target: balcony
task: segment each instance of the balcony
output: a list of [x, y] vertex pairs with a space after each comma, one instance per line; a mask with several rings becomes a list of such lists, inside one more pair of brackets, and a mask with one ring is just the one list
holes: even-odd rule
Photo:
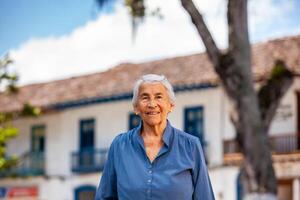
[[[274, 159], [282, 158], [282, 156], [284, 156], [288, 155], [292, 158], [296, 156], [297, 158], [298, 159], [300, 151], [300, 136], [296, 134], [284, 134], [280, 135], [272, 136], [269, 137], [269, 143], [273, 157], [273, 159], [276, 158]], [[238, 164], [240, 163], [242, 158], [241, 151], [236, 141], [234, 140], [226, 140], [223, 142], [224, 160], [224, 164]]]
[[16, 166], [13, 167], [9, 169], [1, 170], [0, 173], [0, 177], [20, 177], [35, 176], [44, 175], [45, 171], [43, 170], [45, 169], [44, 154], [43, 152], [27, 152], [18, 158]]
[[88, 150], [84, 150], [77, 152], [73, 152], [71, 156], [72, 162], [72, 172], [79, 173], [101, 172], [104, 168], [104, 165], [107, 159], [107, 157], [108, 149], [86, 149]]
[[[272, 152], [276, 154], [280, 154], [293, 153], [299, 151], [300, 151], [300, 143], [299, 145], [300, 138], [298, 135], [294, 134], [290, 134], [288, 135], [287, 134], [283, 135], [273, 136], [269, 137], [269, 142], [271, 149]], [[236, 153], [240, 153], [240, 150], [238, 145], [236, 141], [234, 140], [225, 140], [223, 144], [224, 150], [224, 154]]]

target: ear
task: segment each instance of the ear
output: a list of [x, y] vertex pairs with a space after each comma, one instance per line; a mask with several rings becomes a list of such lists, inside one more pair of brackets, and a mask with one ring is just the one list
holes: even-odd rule
[[134, 112], [136, 115], [139, 115], [140, 113], [136, 105], [133, 106]]
[[170, 104], [169, 113], [173, 111], [175, 106], [175, 104], [170, 102]]

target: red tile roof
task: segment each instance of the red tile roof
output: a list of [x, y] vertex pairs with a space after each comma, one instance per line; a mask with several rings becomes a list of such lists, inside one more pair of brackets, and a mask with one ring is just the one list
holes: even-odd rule
[[[134, 83], [141, 75], [149, 73], [164, 74], [172, 84], [177, 86], [209, 83], [216, 84], [219, 82], [214, 70], [205, 53], [172, 58], [137, 64], [127, 63], [121, 64], [104, 72], [96, 73], [88, 75], [75, 77], [51, 82], [28, 85], [19, 88], [19, 93], [12, 96], [8, 96], [4, 93], [0, 94], [0, 111], [4, 112], [19, 111], [25, 102], [30, 102], [30, 104], [43, 108], [60, 103], [76, 101], [84, 99], [104, 97], [118, 95], [131, 92]], [[300, 74], [300, 35], [273, 40], [265, 43], [256, 44], [252, 46], [253, 66], [253, 72], [255, 79], [259, 79], [267, 77], [274, 64], [275, 59], [280, 59], [285, 60], [288, 67], [296, 74]]]

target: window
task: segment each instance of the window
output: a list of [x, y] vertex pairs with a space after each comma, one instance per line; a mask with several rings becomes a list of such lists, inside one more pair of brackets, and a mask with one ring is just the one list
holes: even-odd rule
[[185, 118], [184, 128], [185, 132], [186, 132], [195, 136], [199, 138], [202, 146], [203, 148], [205, 147], [204, 128], [204, 121], [203, 123], [204, 113], [203, 108], [202, 106], [199, 106], [195, 107], [191, 107], [185, 108], [184, 113], [184, 120]]
[[29, 165], [28, 167], [26, 164], [27, 169], [29, 169], [28, 171], [24, 170], [25, 171], [31, 175], [39, 175], [44, 174], [45, 162], [45, 133], [46, 129], [44, 125], [33, 125], [31, 129], [31, 147], [30, 151], [28, 155], [23, 161], [24, 163], [28, 163]]
[[75, 189], [75, 200], [90, 200], [94, 199], [96, 191], [96, 187], [95, 186], [85, 185], [86, 186], [81, 186]]
[[129, 130], [135, 128], [140, 122], [140, 117], [134, 113], [130, 113], [129, 116], [129, 124], [128, 126]]
[[95, 122], [95, 120], [93, 119], [85, 119], [80, 121], [80, 137], [79, 152], [78, 163], [81, 167], [85, 168], [89, 167], [94, 166], [95, 157], [94, 142]]
[[45, 126], [43, 125], [34, 125], [31, 130], [31, 152], [43, 153], [45, 149]]
[[86, 150], [93, 149], [94, 147], [94, 140], [95, 124], [95, 120], [93, 119], [86, 119], [84, 120], [80, 120], [80, 149], [81, 151]]

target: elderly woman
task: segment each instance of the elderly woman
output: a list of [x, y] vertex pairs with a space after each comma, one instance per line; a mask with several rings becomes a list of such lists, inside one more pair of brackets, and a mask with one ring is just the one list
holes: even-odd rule
[[141, 77], [136, 83], [134, 89], [132, 102], [135, 113], [140, 116], [141, 122], [138, 127], [117, 136], [112, 143], [108, 155], [108, 157], [96, 195], [95, 200], [183, 200], [213, 200], [214, 197], [203, 154], [199, 139], [173, 127], [167, 119], [169, 113], [173, 111], [175, 98], [172, 86], [164, 76], [149, 74]]

